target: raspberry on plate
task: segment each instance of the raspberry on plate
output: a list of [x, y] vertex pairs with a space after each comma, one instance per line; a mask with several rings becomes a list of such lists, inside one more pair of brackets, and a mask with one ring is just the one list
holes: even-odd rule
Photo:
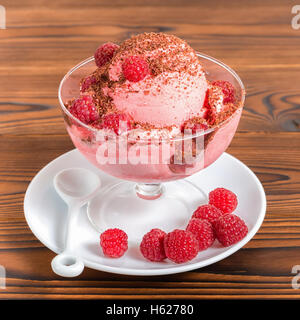
[[230, 82], [221, 80], [219, 80], [212, 82], [213, 87], [214, 86], [217, 86], [221, 88], [223, 92], [224, 96], [224, 101], [223, 99], [224, 104], [229, 103], [234, 103], [235, 99], [235, 89], [233, 85]]
[[238, 242], [246, 236], [248, 232], [248, 230], [247, 226], [243, 220], [239, 217], [234, 214], [225, 214], [216, 221], [215, 221], [213, 225], [217, 239], [222, 245], [226, 247], [234, 244]]
[[164, 238], [166, 234], [165, 232], [159, 229], [152, 229], [151, 231], [144, 235], [144, 236], [140, 245], [140, 250], [144, 257], [149, 260], [152, 261], [156, 262], [163, 261], [166, 257], [165, 251], [164, 248]]
[[199, 250], [199, 244], [196, 238], [191, 232], [183, 230], [176, 229], [165, 236], [164, 243], [165, 252], [167, 257], [172, 261], [176, 263], [183, 263], [192, 260], [197, 254]]
[[98, 47], [94, 54], [95, 62], [98, 67], [100, 67], [102, 66], [111, 60], [114, 54], [119, 47], [119, 45], [109, 42]]
[[115, 134], [119, 135], [128, 131], [132, 129], [131, 123], [129, 117], [126, 115], [122, 113], [109, 113], [105, 115], [104, 115], [101, 122], [100, 127], [102, 129], [114, 130]]
[[108, 257], [114, 258], [118, 258], [124, 255], [128, 248], [128, 236], [123, 230], [116, 228], [113, 229], [108, 229], [100, 235], [100, 245], [102, 248], [104, 254]]
[[82, 96], [73, 101], [73, 102], [69, 110], [73, 115], [81, 121], [86, 124], [88, 124], [95, 121], [99, 119], [99, 114], [97, 109], [93, 101], [93, 98], [89, 95], [82, 95]]
[[211, 223], [206, 220], [205, 220], [194, 218], [195, 219], [191, 219], [186, 229], [188, 231], [194, 234], [199, 244], [199, 251], [202, 251], [208, 248], [212, 245], [215, 240], [215, 236], [213, 228], [211, 224]]
[[131, 56], [127, 58], [126, 58], [122, 66], [122, 70], [125, 78], [131, 82], [137, 82], [142, 80], [150, 73], [148, 63], [142, 58], [138, 56]]
[[206, 204], [206, 205], [199, 206], [194, 212], [192, 216], [192, 218], [196, 218], [206, 220], [212, 223], [216, 220], [221, 216], [223, 215], [223, 212], [214, 206], [210, 204]]
[[209, 204], [213, 205], [219, 209], [224, 213], [232, 213], [236, 208], [238, 203], [236, 195], [231, 191], [224, 188], [216, 188], [216, 189], [210, 192], [209, 195]]

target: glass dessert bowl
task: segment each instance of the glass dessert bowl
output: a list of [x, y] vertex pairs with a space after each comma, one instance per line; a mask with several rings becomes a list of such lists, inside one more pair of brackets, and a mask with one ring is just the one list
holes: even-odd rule
[[[101, 232], [107, 228], [118, 227], [139, 237], [152, 228], [158, 227], [167, 231], [184, 226], [189, 216], [197, 206], [206, 201], [206, 196], [200, 187], [184, 179], [206, 168], [219, 158], [229, 145], [236, 131], [242, 112], [245, 96], [245, 91], [242, 81], [233, 70], [221, 62], [204, 54], [196, 53], [205, 71], [207, 79], [212, 81], [223, 80], [230, 82], [235, 90], [235, 111], [222, 121], [213, 126], [209, 126], [199, 123], [196, 128], [189, 126], [177, 131], [173, 128], [158, 131], [154, 129], [147, 131], [136, 128], [127, 131], [123, 134], [115, 134], [86, 124], [73, 115], [67, 107], [67, 103], [81, 94], [79, 84], [82, 79], [93, 72], [95, 68], [95, 62], [93, 57], [87, 59], [80, 63], [68, 72], [61, 82], [59, 89], [59, 99], [67, 130], [76, 148], [94, 165], [102, 171], [120, 180], [112, 179], [108, 186], [89, 204], [88, 215], [93, 225]], [[119, 127], [126, 126], [126, 121], [121, 121]]]

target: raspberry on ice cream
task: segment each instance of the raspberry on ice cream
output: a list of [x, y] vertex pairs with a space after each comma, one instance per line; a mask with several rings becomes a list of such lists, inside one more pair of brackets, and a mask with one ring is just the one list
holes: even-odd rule
[[118, 135], [119, 135], [130, 130], [131, 128], [131, 123], [129, 117], [124, 114], [120, 113], [110, 113], [103, 116], [102, 121], [98, 126], [100, 129], [104, 129], [113, 130], [117, 136]]
[[104, 255], [105, 255], [112, 258], [118, 258], [124, 255], [128, 248], [128, 237], [126, 233], [122, 230], [117, 228], [113, 229], [108, 229], [100, 235], [100, 244], [102, 248]]
[[224, 103], [233, 103], [235, 99], [235, 90], [233, 86], [230, 82], [226, 81], [218, 80], [212, 82], [212, 85], [221, 88], [224, 95]]
[[[205, 102], [206, 112], [206, 120], [210, 125], [214, 125], [219, 123], [227, 119], [235, 110], [235, 105], [230, 102], [234, 100], [234, 89], [232, 85], [228, 82], [224, 81], [217, 81], [210, 84], [208, 89], [206, 98]], [[222, 86], [221, 85], [225, 86], [225, 90]]]
[[97, 82], [97, 80], [94, 75], [93, 75], [86, 77], [81, 83], [80, 88], [80, 92], [83, 93], [91, 89], [91, 86]]
[[81, 97], [75, 100], [72, 104], [70, 108], [70, 112], [77, 118], [84, 123], [87, 124], [91, 123], [99, 119], [99, 114], [95, 105], [92, 97], [88, 95], [82, 95]]
[[118, 45], [110, 42], [108, 42], [98, 47], [94, 55], [96, 65], [99, 67], [103, 66], [105, 64], [111, 60], [114, 54], [119, 47]]
[[125, 77], [125, 78], [131, 82], [137, 82], [142, 80], [149, 74], [149, 70], [148, 63], [142, 58], [138, 56], [129, 56], [124, 62], [122, 65], [122, 70]]
[[144, 235], [144, 236], [140, 245], [140, 250], [144, 257], [149, 260], [152, 261], [156, 262], [163, 261], [166, 257], [164, 246], [164, 240], [166, 233], [163, 231], [159, 229], [152, 229], [151, 231]]

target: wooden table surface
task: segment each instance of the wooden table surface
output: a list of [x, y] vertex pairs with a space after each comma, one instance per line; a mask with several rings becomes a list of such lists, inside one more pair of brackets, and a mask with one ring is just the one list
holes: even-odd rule
[[[0, 289], [0, 299], [14, 298], [113, 299], [131, 298], [150, 299], [182, 298], [193, 299], [234, 298], [238, 299], [257, 298], [300, 299], [300, 289], [292, 289], [292, 267], [300, 264], [300, 100], [300, 30], [294, 30], [291, 26], [293, 1], [272, 0], [266, 1], [215, 1], [179, 0], [175, 1], [147, 0], [114, 1], [110, 0], [63, 1], [23, 0], [0, 0], [0, 4], [6, 7], [7, 30], [0, 30], [0, 116], [0, 264], [6, 268], [6, 289]], [[220, 59], [235, 69], [244, 81], [247, 92], [245, 108], [238, 130], [228, 151], [251, 168], [263, 183], [267, 196], [267, 213], [263, 225], [255, 236], [245, 247], [224, 260], [204, 268], [185, 273], [167, 276], [145, 277], [122, 276], [87, 269], [76, 279], [64, 279], [51, 272], [50, 263], [55, 254], [42, 245], [31, 232], [24, 219], [23, 200], [27, 186], [36, 173], [51, 160], [73, 148], [65, 129], [58, 105], [57, 92], [59, 81], [69, 68], [90, 55], [100, 43], [109, 41], [120, 42], [133, 34], [145, 31], [168, 32], [184, 38], [197, 50]]]

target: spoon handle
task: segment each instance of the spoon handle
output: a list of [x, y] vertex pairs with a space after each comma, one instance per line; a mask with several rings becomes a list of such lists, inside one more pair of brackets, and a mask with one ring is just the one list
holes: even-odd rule
[[80, 205], [77, 203], [73, 204], [69, 204], [68, 213], [65, 231], [65, 248], [63, 252], [58, 255], [52, 260], [51, 264], [53, 271], [57, 274], [61, 276], [68, 277], [73, 277], [77, 276], [82, 273], [83, 269], [84, 269], [84, 265], [82, 261], [76, 254], [74, 248], [74, 240], [73, 233], [76, 226], [77, 219], [80, 211]]
[[76, 224], [77, 220], [80, 210], [80, 205], [76, 203], [74, 204], [70, 204], [68, 207], [68, 212], [66, 225], [65, 230], [65, 246], [64, 251], [68, 251], [69, 252], [73, 251], [74, 245], [74, 239], [73, 234], [76, 227]]

